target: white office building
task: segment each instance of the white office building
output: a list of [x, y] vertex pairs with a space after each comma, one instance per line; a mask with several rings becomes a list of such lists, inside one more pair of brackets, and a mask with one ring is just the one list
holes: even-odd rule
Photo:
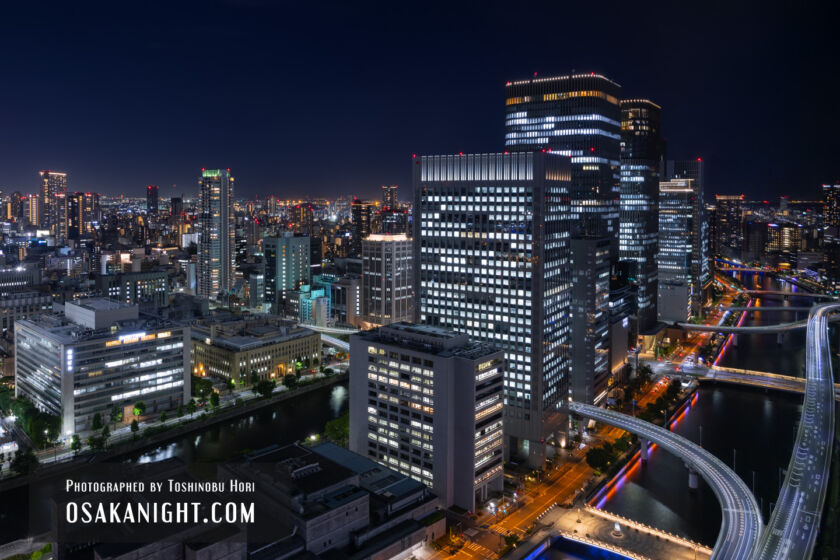
[[350, 449], [429, 486], [446, 507], [454, 504], [471, 511], [494, 493], [503, 491], [503, 406], [502, 383], [505, 363], [504, 353], [485, 343], [471, 342], [467, 336], [445, 329], [407, 323], [395, 323], [351, 336], [350, 393]]
[[61, 417], [61, 434], [65, 437], [91, 427], [93, 417], [97, 412], [106, 419], [114, 405], [127, 411], [138, 401], [143, 401], [149, 414], [174, 408], [190, 399], [189, 343], [189, 328], [161, 319], [140, 317], [137, 306], [104, 299], [93, 298], [65, 304], [63, 313], [49, 314], [17, 321], [15, 325], [16, 350], [15, 357], [16, 396], [28, 398], [41, 410]]

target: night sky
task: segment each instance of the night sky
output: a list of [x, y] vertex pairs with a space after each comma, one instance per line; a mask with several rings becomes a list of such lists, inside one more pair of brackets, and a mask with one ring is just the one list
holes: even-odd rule
[[110, 3], [34, 2], [3, 3], [0, 18], [0, 184], [3, 190], [35, 191], [41, 169], [67, 170], [71, 189], [142, 196], [146, 184], [161, 184], [161, 195], [193, 194], [200, 167], [230, 167], [237, 179], [237, 196], [376, 195], [380, 184], [400, 184], [409, 198], [411, 154], [503, 151], [504, 81], [578, 71], [602, 73], [624, 86], [624, 97], [647, 97], [663, 106], [663, 128], [670, 158], [703, 157], [707, 164], [707, 194], [745, 192], [749, 198], [817, 198], [821, 182], [840, 180], [840, 99], [836, 1], [784, 9], [762, 4], [679, 2], [657, 4], [586, 2], [427, 3], [418, 2], [349, 3], [233, 1], [223, 2], [114, 2]]

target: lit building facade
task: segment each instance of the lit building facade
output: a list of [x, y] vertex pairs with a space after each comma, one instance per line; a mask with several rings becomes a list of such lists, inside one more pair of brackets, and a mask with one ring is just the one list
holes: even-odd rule
[[620, 208], [620, 259], [635, 262], [636, 294], [636, 310], [639, 333], [653, 329], [657, 320], [657, 287], [658, 279], [656, 257], [658, 250], [658, 209], [660, 170], [663, 166], [664, 146], [661, 134], [661, 107], [647, 99], [621, 100], [621, 185]]
[[[702, 276], [698, 276], [698, 271], [708, 270], [708, 259], [701, 256], [703, 263], [696, 263], [697, 255], [706, 255], [697, 247], [702, 244], [702, 229], [696, 222], [702, 219], [703, 214], [698, 212], [698, 193], [693, 179], [675, 179], [660, 183], [659, 206], [659, 251], [658, 256], [659, 294], [658, 311], [659, 319], [663, 321], [686, 321], [693, 314], [699, 313], [702, 299]], [[701, 212], [705, 207], [699, 206]]]
[[218, 169], [213, 170], [203, 169], [200, 184], [197, 223], [199, 233], [197, 279], [197, 295], [210, 299], [229, 292], [233, 288], [235, 259], [235, 229], [233, 205], [234, 187], [234, 178], [230, 175], [230, 170]]
[[743, 207], [745, 196], [741, 195], [715, 195], [715, 204], [714, 217], [710, 234], [711, 244], [711, 256], [739, 257], [744, 243], [743, 220], [744, 216]]
[[456, 505], [470, 511], [503, 488], [503, 404], [502, 383], [505, 360], [502, 352], [487, 344], [471, 342], [467, 336], [446, 329], [403, 323], [394, 324], [351, 336], [350, 395], [350, 449], [429, 486], [445, 506]]
[[191, 331], [191, 372], [198, 377], [210, 376], [225, 381], [231, 380], [241, 384], [250, 383], [251, 372], [256, 373], [260, 380], [281, 379], [285, 375], [295, 373], [307, 363], [316, 369], [321, 357], [321, 339], [318, 333], [298, 326], [294, 321], [287, 321], [272, 315], [253, 314], [248, 316], [211, 317], [194, 322]]
[[565, 416], [556, 412], [557, 405], [568, 398], [570, 322], [569, 188], [571, 173], [568, 157], [548, 153], [519, 152], [490, 154], [425, 156], [414, 159], [415, 316], [420, 323], [454, 330], [504, 350], [507, 366], [504, 381], [506, 452], [527, 459], [532, 465], [541, 465], [545, 457], [545, 443], [553, 435], [566, 430]]
[[691, 270], [694, 293], [699, 294], [692, 298], [692, 314], [696, 316], [702, 315], [705, 304], [710, 300], [712, 280], [709, 243], [710, 241], [709, 222], [705, 206], [705, 162], [700, 157], [688, 160], [668, 160], [667, 165], [667, 174], [669, 182], [676, 179], [688, 179], [692, 181], [691, 186], [695, 193], [692, 226], [692, 241]]
[[510, 151], [551, 151], [571, 158], [571, 179], [569, 187], [571, 198], [571, 222], [574, 234], [607, 237], [611, 240], [611, 261], [617, 260], [619, 252], [619, 215], [621, 139], [621, 86], [601, 75], [593, 73], [536, 78], [506, 83], [505, 148]]
[[63, 314], [43, 315], [15, 322], [16, 353], [15, 364], [16, 396], [24, 396], [33, 402], [37, 408], [61, 418], [61, 433], [64, 437], [90, 428], [95, 413], [107, 418], [114, 406], [126, 410], [138, 401], [144, 401], [148, 413], [173, 409], [190, 399], [189, 351], [189, 327], [158, 319], [140, 319], [137, 306], [96, 298], [65, 303]]
[[310, 283], [310, 246], [311, 238], [294, 234], [290, 232], [285, 232], [280, 236], [263, 239], [263, 249], [265, 265], [265, 302], [271, 304], [273, 312], [278, 313], [285, 308], [285, 293], [297, 290], [303, 285]]
[[571, 241], [571, 262], [572, 276], [571, 299], [571, 397], [577, 402], [588, 404], [599, 404], [605, 397], [611, 369], [610, 364], [610, 244], [609, 239], [596, 237], [573, 237]]
[[129, 304], [147, 304], [155, 308], [163, 307], [169, 305], [169, 280], [167, 271], [128, 272], [116, 274], [98, 275], [95, 280], [97, 288], [102, 296]]
[[44, 170], [40, 172], [41, 184], [39, 200], [40, 204], [38, 225], [43, 228], [48, 228], [51, 234], [60, 240], [67, 240], [66, 200], [67, 190], [67, 173]]
[[76, 192], [67, 195], [67, 223], [68, 239], [77, 239], [82, 236], [86, 236], [94, 233], [95, 225], [99, 222], [101, 213], [100, 206], [100, 198], [99, 193], [87, 192], [88, 193]]
[[381, 185], [382, 195], [382, 203], [383, 207], [393, 210], [399, 208], [398, 195], [398, 185]]
[[365, 321], [373, 325], [383, 325], [403, 321], [412, 321], [414, 317], [413, 266], [414, 253], [412, 240], [405, 235], [387, 235], [373, 234], [362, 240], [362, 284], [363, 310]]
[[361, 241], [372, 233], [371, 222], [372, 215], [375, 209], [375, 203], [354, 198], [350, 204], [351, 216], [351, 241], [350, 250], [351, 256], [361, 256]]

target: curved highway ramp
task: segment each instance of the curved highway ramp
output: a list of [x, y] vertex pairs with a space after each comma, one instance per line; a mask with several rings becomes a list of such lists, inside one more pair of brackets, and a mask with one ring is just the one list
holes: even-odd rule
[[615, 426], [655, 443], [681, 459], [693, 470], [702, 476], [713, 490], [721, 506], [722, 512], [721, 528], [711, 558], [719, 560], [746, 560], [755, 554], [762, 531], [762, 521], [758, 505], [750, 489], [737, 475], [715, 456], [696, 444], [666, 429], [628, 415], [585, 404], [570, 402], [568, 406], [570, 411], [589, 418]]
[[774, 560], [778, 559], [803, 560], [811, 558], [819, 529], [829, 475], [834, 431], [834, 390], [828, 334], [828, 314], [840, 310], [840, 304], [826, 304], [813, 308], [809, 318], [806, 339], [806, 371], [805, 394], [801, 420], [787, 474], [778, 499], [760, 543], [760, 547], [753, 558], [757, 560]]

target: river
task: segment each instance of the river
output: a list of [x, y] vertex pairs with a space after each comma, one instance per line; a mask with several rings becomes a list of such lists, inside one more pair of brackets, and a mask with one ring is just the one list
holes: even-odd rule
[[[702, 386], [695, 402], [673, 430], [696, 443], [702, 441], [702, 445], [735, 470], [751, 488], [755, 477], [755, 490], [766, 520], [779, 491], [781, 470], [788, 466], [801, 409], [801, 396], [732, 386]], [[648, 464], [630, 470], [617, 492], [610, 493], [610, 498], [600, 505], [607, 510], [710, 545], [714, 544], [720, 527], [721, 517], [719, 505], [711, 489], [703, 482], [697, 491], [689, 491], [687, 470], [680, 460], [658, 448], [652, 452]], [[802, 376], [804, 360], [804, 330], [785, 335], [780, 345], [774, 335], [739, 335], [737, 346], [731, 344], [719, 365], [790, 375]], [[806, 314], [786, 311], [758, 313], [747, 317], [743, 325], [772, 324], [806, 318]], [[750, 275], [743, 275], [745, 285], [771, 290], [791, 290], [791, 285], [782, 284], [766, 275]], [[761, 305], [783, 306], [781, 297], [762, 298]], [[790, 306], [809, 306], [811, 299], [792, 297]]]
[[[143, 463], [177, 457], [188, 463], [224, 461], [237, 455], [276, 444], [289, 444], [322, 432], [326, 423], [347, 411], [348, 403], [347, 383], [343, 382], [334, 386], [318, 389], [295, 398], [281, 402], [235, 420], [214, 425], [205, 430], [178, 438], [170, 443], [117, 459], [122, 462]], [[0, 493], [0, 544], [27, 536], [30, 531], [35, 534], [45, 531], [49, 512], [43, 496], [36, 495], [45, 493], [43, 486], [35, 491], [28, 487], [22, 487]], [[30, 504], [39, 504], [34, 507], [37, 514], [30, 516]]]

